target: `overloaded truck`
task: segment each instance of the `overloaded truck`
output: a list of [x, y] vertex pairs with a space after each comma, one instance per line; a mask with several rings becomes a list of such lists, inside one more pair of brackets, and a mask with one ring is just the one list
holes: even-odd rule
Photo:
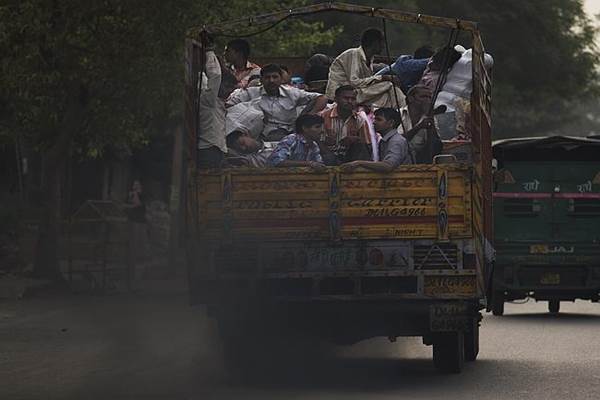
[[494, 142], [493, 150], [499, 169], [495, 174], [494, 206], [495, 220], [495, 246], [497, 254], [493, 280], [492, 310], [494, 315], [503, 315], [505, 302], [529, 297], [541, 301], [548, 301], [549, 312], [559, 313], [560, 302], [582, 299], [598, 302], [600, 291], [600, 140], [591, 138], [554, 136], [506, 139]]
[[[479, 348], [480, 311], [486, 307], [486, 297], [493, 262], [492, 231], [491, 79], [484, 66], [484, 49], [477, 23], [409, 13], [396, 10], [327, 3], [191, 29], [186, 44], [186, 137], [189, 152], [185, 191], [186, 213], [186, 241], [191, 299], [192, 304], [206, 304], [210, 315], [216, 319], [226, 354], [235, 357], [259, 349], [265, 338], [284, 335], [285, 328], [312, 333], [335, 342], [349, 344], [374, 337], [418, 336], [427, 345], [433, 345], [433, 361], [438, 370], [459, 373], [465, 361], [475, 361]], [[469, 126], [470, 140], [445, 142], [443, 153], [430, 164], [403, 165], [389, 174], [364, 171], [344, 172], [338, 167], [329, 167], [320, 173], [306, 168], [232, 168], [201, 170], [195, 167], [198, 92], [197, 87], [201, 48], [198, 43], [204, 29], [215, 35], [239, 33], [244, 26], [255, 31], [284, 19], [317, 15], [327, 11], [360, 14], [364, 17], [424, 25], [468, 34], [473, 52]]]

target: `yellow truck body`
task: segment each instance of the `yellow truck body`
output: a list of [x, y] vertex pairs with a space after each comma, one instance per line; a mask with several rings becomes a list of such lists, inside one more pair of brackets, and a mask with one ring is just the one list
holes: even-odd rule
[[[308, 330], [341, 343], [350, 343], [372, 337], [422, 336], [425, 344], [433, 344], [434, 364], [444, 371], [459, 372], [465, 360], [475, 360], [477, 355], [480, 312], [485, 306], [493, 256], [492, 244], [491, 113], [491, 79], [484, 65], [484, 49], [476, 23], [385, 9], [337, 3], [324, 3], [191, 30], [186, 45], [186, 127], [189, 166], [184, 191], [187, 253], [191, 302], [206, 304], [209, 313], [216, 318], [226, 349], [234, 349], [231, 354], [244, 353], [266, 336], [281, 329]], [[334, 11], [467, 32], [472, 38], [473, 82], [467, 130], [470, 140], [445, 142], [443, 155], [432, 164], [406, 165], [386, 174], [364, 171], [344, 172], [334, 166], [320, 173], [304, 168], [228, 168], [220, 170], [196, 169], [198, 82], [202, 51], [198, 43], [205, 29], [218, 35], [246, 25], [265, 26], [287, 19]]]
[[[289, 278], [311, 279], [309, 291], [303, 292], [306, 299], [313, 300], [320, 297], [385, 296], [412, 298], [481, 298], [484, 292], [483, 274], [477, 272], [476, 246], [473, 242], [473, 226], [483, 220], [473, 208], [472, 168], [464, 164], [442, 164], [438, 165], [406, 165], [387, 175], [370, 172], [345, 173], [334, 167], [325, 173], [313, 172], [303, 168], [287, 169], [260, 169], [242, 168], [219, 171], [198, 171], [189, 188], [188, 215], [195, 217], [200, 241], [211, 256], [205, 260], [204, 278], [208, 281], [231, 278], [235, 279], [251, 273], [264, 279]], [[362, 292], [366, 278], [414, 277], [396, 291], [382, 284], [380, 292]], [[347, 279], [345, 290], [327, 292], [328, 278]], [[298, 293], [292, 290], [288, 295], [280, 291], [281, 296], [299, 299]], [[390, 246], [397, 247], [398, 251], [383, 251]], [[240, 272], [240, 264], [247, 265]]]

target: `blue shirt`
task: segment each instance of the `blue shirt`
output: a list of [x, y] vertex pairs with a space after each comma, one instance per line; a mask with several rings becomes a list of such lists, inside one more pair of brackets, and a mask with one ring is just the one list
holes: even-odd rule
[[[430, 59], [414, 59], [414, 57], [410, 55], [401, 55], [391, 66], [391, 73], [395, 75], [400, 79], [401, 84], [401, 88], [405, 94], [406, 92], [420, 80], [427, 65]], [[390, 74], [390, 67], [387, 66], [376, 73], [375, 76]]]
[[293, 133], [284, 137], [277, 145], [275, 149], [268, 159], [267, 162], [268, 166], [276, 166], [286, 160], [297, 161], [311, 161], [323, 163], [317, 143], [308, 141], [304, 136]]

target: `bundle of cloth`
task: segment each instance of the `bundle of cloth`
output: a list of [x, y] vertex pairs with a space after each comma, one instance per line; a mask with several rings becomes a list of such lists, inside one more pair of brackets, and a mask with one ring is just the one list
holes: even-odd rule
[[[460, 54], [460, 58], [454, 63], [448, 73], [444, 84], [436, 99], [435, 107], [446, 106], [446, 112], [436, 117], [440, 133], [443, 139], [447, 139], [470, 140], [470, 133], [468, 128], [470, 111], [470, 101], [472, 90], [473, 79], [472, 72], [472, 49], [466, 49], [462, 46], [458, 45], [453, 48]], [[484, 56], [484, 66], [489, 72], [493, 65], [493, 57], [486, 53]]]

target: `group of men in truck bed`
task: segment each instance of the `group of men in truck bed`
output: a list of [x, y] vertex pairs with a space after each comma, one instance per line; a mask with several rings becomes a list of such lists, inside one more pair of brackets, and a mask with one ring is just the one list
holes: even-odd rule
[[[432, 114], [443, 112], [450, 107], [467, 115], [468, 99], [432, 108], [432, 99], [444, 62], [450, 68], [459, 60], [464, 52], [447, 48], [434, 52], [426, 46], [417, 50], [414, 56], [401, 56], [394, 63], [375, 72], [373, 58], [382, 52], [385, 37], [379, 29], [368, 29], [362, 34], [360, 47], [347, 49], [328, 65], [326, 56], [313, 56], [312, 71], [307, 71], [307, 76], [316, 69], [328, 72], [325, 94], [306, 90], [291, 83], [289, 73], [283, 66], [272, 64], [259, 66], [249, 61], [250, 45], [243, 39], [234, 39], [226, 45], [223, 62], [216, 56], [211, 39], [205, 35], [202, 45], [202, 70], [199, 75], [198, 168], [219, 168], [223, 166], [285, 167], [304, 166], [317, 170], [333, 165], [341, 165], [344, 170], [362, 168], [382, 172], [390, 171], [403, 164], [430, 163], [442, 147]], [[457, 124], [458, 135], [468, 136], [467, 123]]]

